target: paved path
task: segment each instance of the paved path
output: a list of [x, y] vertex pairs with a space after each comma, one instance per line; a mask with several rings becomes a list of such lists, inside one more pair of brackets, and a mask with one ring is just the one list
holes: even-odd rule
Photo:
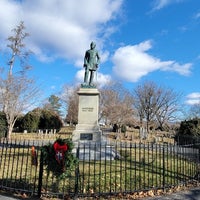
[[200, 200], [200, 187], [196, 188], [188, 190], [170, 194], [160, 196], [150, 197], [143, 198], [142, 200]]
[[17, 198], [10, 197], [2, 195], [0, 195], [0, 200], [16, 200]]

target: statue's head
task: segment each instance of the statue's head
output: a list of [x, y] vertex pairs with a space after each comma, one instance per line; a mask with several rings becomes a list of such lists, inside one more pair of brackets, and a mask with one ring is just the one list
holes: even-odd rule
[[92, 41], [90, 45], [91, 49], [94, 49], [96, 46], [97, 45], [93, 42]]

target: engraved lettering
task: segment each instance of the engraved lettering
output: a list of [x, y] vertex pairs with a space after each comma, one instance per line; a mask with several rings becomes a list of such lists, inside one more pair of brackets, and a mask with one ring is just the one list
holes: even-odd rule
[[92, 107], [83, 107], [82, 110], [84, 112], [93, 112], [94, 108]]

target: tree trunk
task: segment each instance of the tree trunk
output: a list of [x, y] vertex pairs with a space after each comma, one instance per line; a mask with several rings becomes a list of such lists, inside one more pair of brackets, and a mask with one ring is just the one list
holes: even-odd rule
[[7, 134], [6, 138], [8, 139], [6, 140], [10, 140], [11, 139], [11, 135], [13, 130], [13, 125], [11, 124], [12, 125], [8, 125]]

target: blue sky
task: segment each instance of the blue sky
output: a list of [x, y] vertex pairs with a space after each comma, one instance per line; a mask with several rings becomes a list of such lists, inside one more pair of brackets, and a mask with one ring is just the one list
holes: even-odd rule
[[[36, 0], [32, 1], [28, 0], [0, 0], [0, 49], [2, 54], [6, 48], [6, 38], [11, 35], [11, 31], [20, 21], [24, 21], [27, 31], [30, 35], [26, 42], [27, 48], [33, 51], [34, 55], [31, 56], [30, 63], [33, 67], [31, 75], [35, 77], [42, 91], [44, 99], [52, 94], [59, 94], [65, 84], [80, 84], [83, 80], [84, 69], [83, 66], [83, 59], [85, 52], [89, 47], [91, 40], [95, 42], [101, 57], [101, 63], [97, 75], [98, 84], [101, 86], [113, 80], [122, 82], [128, 89], [132, 90], [139, 84], [146, 80], [150, 80], [164, 86], [172, 88], [177, 92], [183, 93], [183, 103], [186, 105], [192, 105], [200, 102], [200, 86], [199, 82], [200, 70], [200, 1], [198, 0]], [[1, 65], [6, 62], [1, 53], [0, 62]]]

